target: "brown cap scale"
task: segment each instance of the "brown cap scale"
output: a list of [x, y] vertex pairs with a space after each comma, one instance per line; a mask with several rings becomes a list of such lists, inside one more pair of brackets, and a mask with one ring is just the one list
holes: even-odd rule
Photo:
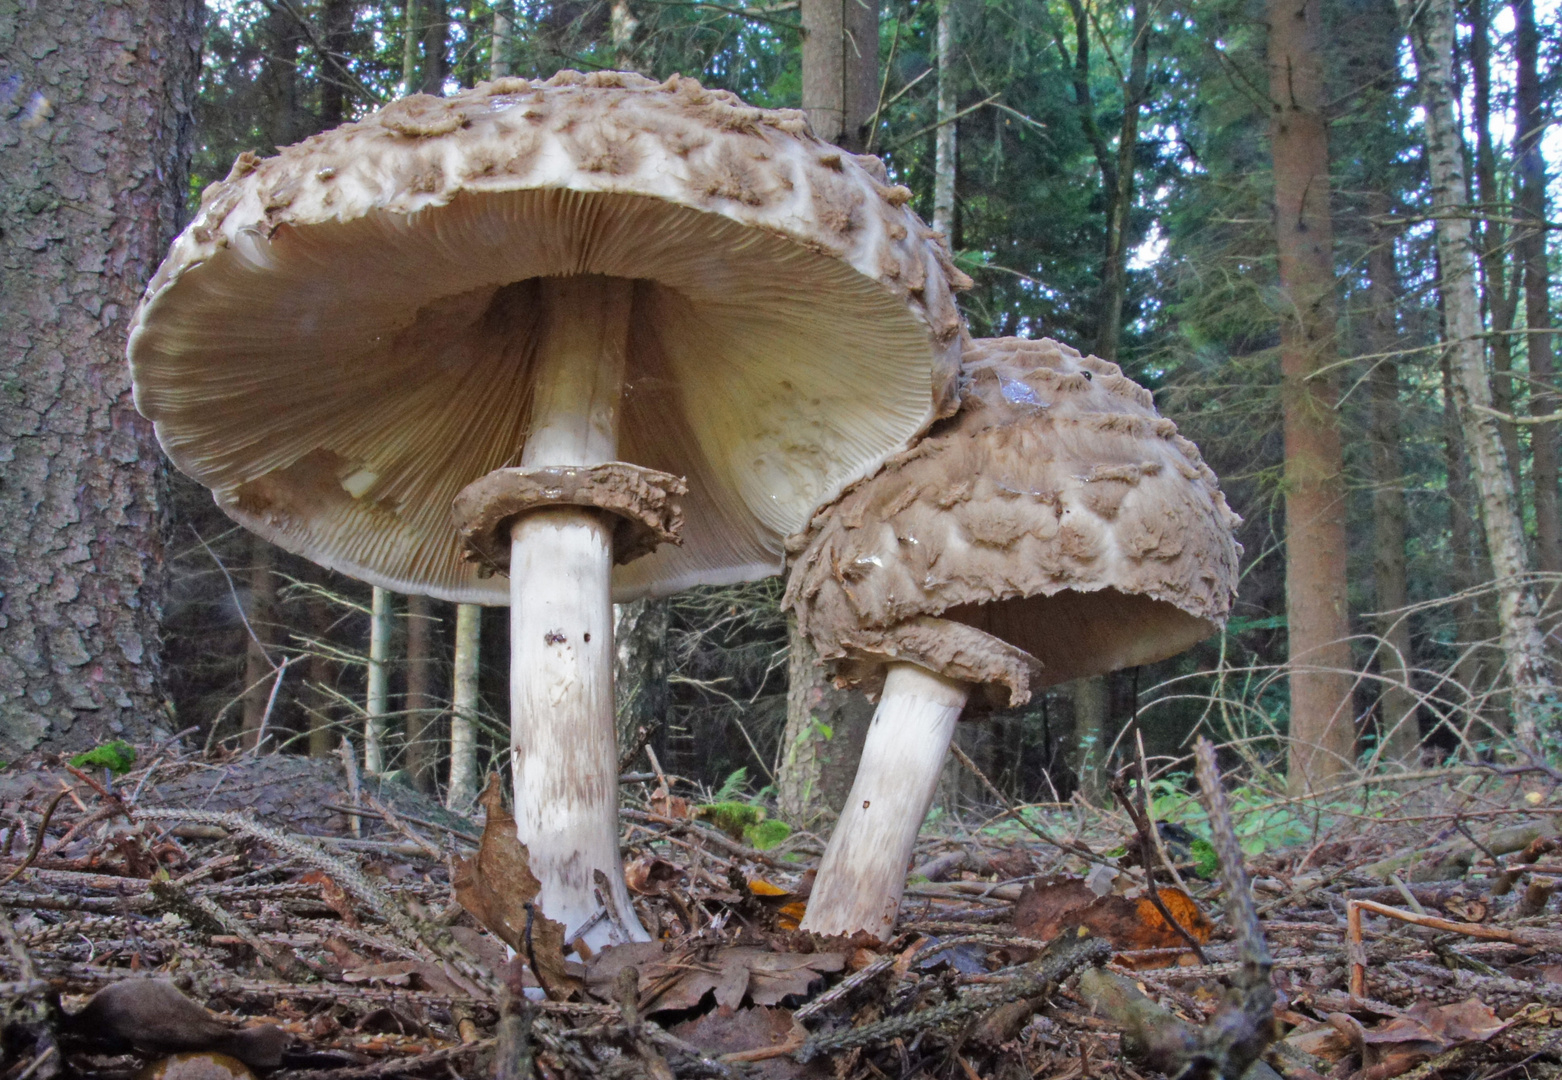
[[[138, 404], [177, 466], [211, 488], [226, 513], [280, 546], [383, 587], [464, 602], [512, 603], [512, 740], [517, 828], [543, 881], [542, 908], [595, 945], [643, 933], [634, 921], [618, 863], [612, 710], [610, 601], [777, 573], [785, 536], [806, 526], [809, 514], [954, 409], [961, 337], [952, 291], [965, 282], [876, 159], [853, 157], [812, 137], [800, 113], [759, 110], [684, 78], [657, 83], [632, 74], [563, 72], [549, 81], [501, 80], [449, 98], [412, 97], [262, 161], [247, 155], [212, 189], [147, 290], [128, 347]], [[607, 874], [624, 927], [598, 916], [596, 872]]]
[[[816, 883], [805, 927], [827, 933], [888, 932], [898, 905], [906, 855], [925, 814], [950, 735], [968, 694], [978, 689], [997, 704], [1021, 705], [1040, 687], [1172, 656], [1214, 632], [1228, 614], [1237, 579], [1236, 519], [1194, 446], [1155, 411], [1151, 396], [1112, 365], [1050, 341], [1008, 339], [971, 341], [964, 352], [961, 410], [814, 517], [808, 532], [793, 543], [798, 555], [784, 601], [840, 681], [883, 695], [854, 788]], [[873, 761], [874, 742], [895, 761]], [[909, 781], [920, 767], [925, 785]]]

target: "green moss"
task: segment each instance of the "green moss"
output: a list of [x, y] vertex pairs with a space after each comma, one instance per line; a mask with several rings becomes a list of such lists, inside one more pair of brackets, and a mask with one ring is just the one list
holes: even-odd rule
[[1219, 859], [1211, 842], [1203, 839], [1196, 839], [1191, 843], [1190, 848], [1194, 861], [1194, 871], [1197, 876], [1206, 880], [1212, 879], [1219, 870]]
[[790, 836], [792, 829], [784, 822], [772, 819], [762, 820], [745, 828], [742, 838], [752, 847], [761, 851], [770, 849], [778, 845]]
[[765, 815], [760, 808], [746, 803], [731, 801], [724, 801], [695, 807], [694, 817], [709, 822], [733, 838], [741, 840], [746, 829], [761, 822]]
[[122, 740], [114, 740], [98, 746], [91, 750], [74, 756], [69, 759], [70, 764], [78, 768], [108, 768], [115, 776], [127, 774], [134, 765], [136, 758], [136, 751], [130, 744]]

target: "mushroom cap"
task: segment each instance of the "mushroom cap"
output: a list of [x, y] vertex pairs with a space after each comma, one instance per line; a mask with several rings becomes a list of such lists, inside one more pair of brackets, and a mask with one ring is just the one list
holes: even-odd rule
[[1111, 364], [1049, 340], [999, 338], [966, 343], [960, 411], [815, 516], [807, 533], [791, 542], [798, 555], [784, 599], [823, 658], [836, 660], [837, 680], [875, 693], [889, 661], [906, 661], [995, 692], [996, 703], [1023, 704], [1035, 688], [1165, 658], [1189, 647], [1223, 625], [1235, 591], [1239, 550], [1231, 531], [1238, 522], [1194, 445], [1155, 411], [1152, 396]]
[[380, 586], [462, 602], [507, 603], [506, 586], [462, 559], [450, 503], [462, 486], [518, 459], [527, 433], [538, 277], [595, 274], [636, 279], [618, 458], [688, 479], [683, 542], [614, 569], [615, 598], [672, 592], [692, 584], [734, 582], [780, 572], [785, 536], [804, 527], [811, 512], [954, 408], [962, 333], [951, 290], [966, 284], [941, 240], [906, 207], [910, 191], [887, 184], [882, 163], [826, 145], [809, 133], [801, 111], [764, 111], [680, 77], [659, 84], [633, 74], [564, 72], [545, 82], [504, 79], [449, 98], [413, 96], [263, 160], [242, 154], [226, 181], [213, 185], [148, 288], [128, 343], [136, 402], [177, 467], [210, 488], [229, 516], [282, 547]]

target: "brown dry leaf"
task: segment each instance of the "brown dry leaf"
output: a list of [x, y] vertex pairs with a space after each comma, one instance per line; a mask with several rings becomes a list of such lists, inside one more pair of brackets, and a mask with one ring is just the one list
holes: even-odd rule
[[359, 924], [355, 908], [342, 887], [323, 871], [315, 870], [304, 874], [294, 880], [301, 884], [314, 884], [320, 886], [322, 902], [340, 917], [348, 928], [358, 928]]
[[650, 812], [666, 818], [678, 819], [689, 818], [691, 814], [689, 802], [686, 798], [670, 795], [665, 788], [659, 788], [652, 795], [648, 803]]
[[675, 885], [683, 872], [681, 868], [672, 863], [654, 856], [645, 856], [629, 864], [624, 870], [629, 890], [640, 895], [660, 895]]
[[806, 993], [810, 985], [824, 974], [841, 971], [846, 961], [845, 953], [778, 954], [754, 947], [686, 948], [668, 953], [661, 943], [653, 942], [608, 947], [588, 964], [587, 984], [600, 994], [608, 995], [620, 971], [631, 964], [639, 970], [643, 1007], [655, 1012], [694, 1008], [707, 993], [714, 991], [718, 1005], [736, 1009], [747, 996], [757, 1005], [775, 1005], [788, 995]]
[[[540, 883], [530, 869], [528, 852], [516, 836], [514, 819], [504, 806], [498, 773], [490, 773], [488, 783], [480, 799], [487, 816], [477, 856], [457, 861], [453, 883], [457, 902], [486, 928], [530, 963], [534, 960], [539, 980], [552, 997], [565, 997], [583, 987], [580, 968], [564, 959], [564, 927], [531, 905], [540, 890]], [[528, 922], [530, 926], [530, 942], [526, 941]]]
[[1440, 1006], [1421, 1001], [1402, 1014], [1368, 1030], [1347, 1014], [1331, 1013], [1328, 1022], [1351, 1040], [1362, 1061], [1361, 1080], [1389, 1080], [1406, 1072], [1432, 1057], [1460, 1044], [1486, 1041], [1507, 1027], [1490, 1008], [1475, 997], [1463, 1002]]
[[1353, 1051], [1353, 1039], [1331, 1025], [1320, 1025], [1309, 1022], [1308, 1027], [1291, 1032], [1284, 1041], [1293, 1048], [1320, 1059], [1331, 1065]]
[[[1164, 949], [1186, 945], [1185, 939], [1164, 919], [1148, 895], [1132, 898], [1112, 895], [1097, 897], [1082, 879], [1059, 879], [1025, 886], [1017, 902], [1014, 917], [1015, 929], [1023, 936], [1049, 941], [1067, 926], [1084, 926], [1119, 950]], [[1157, 889], [1161, 901], [1180, 925], [1201, 945], [1208, 942], [1214, 926], [1188, 894], [1172, 886]], [[1151, 963], [1173, 963], [1169, 960]]]
[[[750, 1063], [746, 1074], [766, 1080], [822, 1080], [831, 1074], [822, 1059], [803, 1066], [792, 1060], [789, 1049], [801, 1044], [807, 1033], [793, 1018], [789, 1010], [765, 1007], [757, 1007], [734, 1012], [718, 1010], [672, 1027], [672, 1033], [712, 1055], [737, 1055], [727, 1060], [748, 1059]], [[759, 1059], [757, 1055], [767, 1051], [775, 1052], [775, 1056]]]

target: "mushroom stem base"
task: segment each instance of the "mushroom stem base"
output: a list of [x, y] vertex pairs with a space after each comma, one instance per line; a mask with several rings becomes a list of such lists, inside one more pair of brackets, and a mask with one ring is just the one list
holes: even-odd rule
[[[511, 530], [511, 725], [517, 835], [528, 849], [532, 870], [542, 884], [538, 903], [545, 914], [565, 925], [567, 940], [580, 936], [594, 949], [625, 940], [650, 940], [635, 915], [625, 883], [618, 842], [617, 757], [614, 726], [612, 620], [608, 581], [612, 563], [612, 526], [599, 510], [572, 508], [535, 510], [519, 518]], [[597, 871], [604, 876], [608, 915], [599, 919]]]
[[884, 941], [892, 936], [910, 858], [918, 833], [932, 802], [953, 731], [967, 699], [969, 687], [910, 664], [891, 665], [877, 710], [870, 726], [855, 780], [820, 866], [801, 928], [824, 935], [851, 935], [863, 930]]

